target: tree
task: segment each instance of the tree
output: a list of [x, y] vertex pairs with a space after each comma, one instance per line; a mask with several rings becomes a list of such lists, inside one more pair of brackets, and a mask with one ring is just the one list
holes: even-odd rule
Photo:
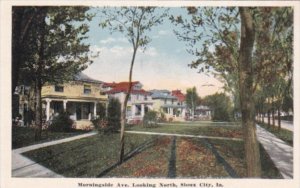
[[107, 112], [107, 116], [108, 126], [109, 126], [111, 131], [114, 131], [119, 129], [120, 127], [121, 108], [121, 104], [119, 100], [115, 98], [110, 98], [109, 101]]
[[194, 88], [188, 88], [186, 92], [186, 102], [187, 106], [190, 110], [192, 115], [192, 118], [194, 118], [195, 111], [197, 104], [198, 100], [199, 102], [199, 97], [197, 92], [196, 87], [192, 87]]
[[[259, 61], [255, 58], [257, 54], [262, 52], [258, 43], [263, 43], [265, 29], [271, 24], [273, 32], [278, 35], [285, 36], [286, 28], [285, 22], [290, 23], [290, 13], [293, 9], [285, 7], [281, 8], [259, 7], [254, 7], [250, 8], [246, 7], [206, 7], [202, 8], [194, 7], [187, 7], [189, 19], [185, 19], [180, 15], [178, 16], [174, 15], [170, 17], [174, 24], [180, 26], [181, 30], [175, 32], [179, 39], [188, 43], [188, 51], [198, 59], [190, 63], [190, 67], [199, 69], [199, 72], [211, 72], [218, 78], [223, 80], [227, 88], [232, 88], [233, 95], [239, 97], [240, 107], [242, 115], [242, 120], [245, 144], [247, 168], [247, 173], [249, 177], [260, 177], [260, 164], [258, 144], [256, 138], [254, 116], [255, 112], [253, 99], [259, 86], [264, 87], [263, 83], [267, 82], [265, 77], [267, 70], [272, 67], [278, 70], [280, 66], [273, 67], [271, 63], [266, 64], [267, 61]], [[275, 43], [265, 43], [264, 48], [269, 48]], [[285, 66], [289, 66], [287, 62], [279, 59]], [[283, 46], [278, 45], [278, 50], [283, 50]], [[286, 47], [291, 51], [291, 46]], [[290, 57], [288, 54], [285, 58]], [[280, 64], [276, 61], [275, 64]]]
[[[21, 81], [19, 82], [32, 84], [35, 88], [35, 120], [36, 130], [35, 139], [39, 140], [41, 136], [42, 117], [41, 89], [44, 84], [51, 84], [61, 83], [73, 79], [74, 75], [86, 68], [90, 62], [89, 57], [89, 45], [83, 44], [82, 40], [86, 38], [85, 35], [88, 30], [88, 26], [82, 22], [87, 19], [91, 19], [91, 16], [86, 14], [88, 7], [34, 7], [38, 9], [36, 14], [32, 19], [31, 27], [27, 30], [27, 39], [23, 42], [22, 59], [22, 64], [19, 65], [20, 71]], [[24, 9], [28, 9], [28, 7], [23, 7]]]
[[36, 7], [23, 7], [15, 6], [17, 7], [13, 7], [12, 12], [12, 95], [15, 91], [15, 89], [18, 83], [20, 66], [22, 66], [23, 60], [23, 50], [26, 46], [25, 45], [28, 35], [28, 34], [31, 29], [34, 18], [38, 15], [40, 9]]
[[229, 97], [224, 93], [214, 93], [216, 94], [206, 96], [203, 100], [203, 104], [210, 107], [213, 111], [212, 116], [212, 120], [217, 121], [231, 121], [232, 119], [233, 108], [232, 107], [232, 102], [231, 102]]
[[254, 119], [255, 115], [254, 103], [253, 96], [254, 98], [253, 87], [253, 73], [252, 66], [253, 68], [252, 57], [253, 49], [255, 38], [254, 21], [251, 14], [249, 8], [241, 7], [240, 6], [239, 10], [241, 21], [241, 34], [240, 49], [238, 61], [239, 65], [239, 88], [240, 100], [242, 116], [242, 121], [244, 138], [245, 150], [247, 166], [247, 175], [251, 177], [261, 177], [261, 165], [260, 160], [259, 145], [256, 136], [256, 127]]
[[131, 92], [132, 86], [132, 80], [133, 68], [135, 61], [136, 56], [138, 49], [142, 49], [144, 51], [151, 40], [147, 34], [156, 26], [162, 23], [164, 17], [166, 17], [166, 11], [159, 11], [158, 8], [152, 7], [122, 7], [120, 8], [106, 8], [102, 9], [102, 13], [101, 17], [103, 18], [100, 23], [101, 28], [107, 28], [112, 32], [110, 33], [117, 32], [122, 33], [127, 39], [132, 46], [133, 51], [130, 64], [129, 77], [129, 83], [126, 94], [125, 98], [122, 105], [121, 122], [120, 145], [120, 157], [119, 159], [120, 163], [123, 162], [124, 157], [125, 135], [124, 135], [126, 119], [126, 109], [128, 100]]

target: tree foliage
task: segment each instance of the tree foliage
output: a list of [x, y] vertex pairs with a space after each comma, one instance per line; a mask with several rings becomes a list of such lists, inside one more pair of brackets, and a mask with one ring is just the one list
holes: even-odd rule
[[[83, 23], [86, 20], [91, 20], [91, 15], [86, 15], [87, 7], [38, 7], [38, 14], [34, 17], [26, 39], [23, 43], [22, 63], [20, 65], [22, 82], [26, 82], [30, 83], [35, 82], [36, 78], [40, 79], [43, 86], [46, 83], [61, 83], [67, 80], [72, 80], [75, 74], [85, 69], [91, 62], [89, 58], [89, 45], [83, 43], [83, 40], [87, 38], [85, 35], [88, 31], [88, 25]], [[24, 7], [24, 9], [28, 9], [28, 7]]]
[[215, 94], [206, 96], [202, 101], [203, 104], [210, 107], [210, 108], [213, 112], [212, 113], [212, 120], [215, 121], [231, 121], [233, 117], [233, 105], [229, 97], [224, 94], [226, 93], [217, 93]]

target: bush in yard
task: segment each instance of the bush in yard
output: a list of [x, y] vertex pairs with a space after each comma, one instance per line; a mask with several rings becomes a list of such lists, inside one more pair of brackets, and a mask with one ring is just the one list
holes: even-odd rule
[[101, 116], [91, 121], [99, 133], [109, 133], [114, 132], [120, 129], [121, 108], [121, 104], [118, 99], [112, 98], [109, 101], [107, 112], [107, 117], [104, 117], [104, 114], [100, 115]]
[[107, 117], [102, 117], [104, 118], [99, 118], [92, 120], [93, 126], [94, 124], [95, 129], [97, 129], [99, 133], [105, 133], [110, 132], [110, 126], [108, 126], [108, 124]]
[[107, 121], [109, 128], [109, 130], [114, 131], [116, 131], [120, 129], [121, 111], [121, 104], [119, 100], [115, 98], [111, 98], [109, 101], [107, 112]]
[[73, 120], [71, 120], [68, 113], [66, 112], [61, 112], [61, 113], [53, 118], [51, 125], [49, 126], [49, 130], [55, 132], [70, 132], [76, 130], [74, 129], [73, 128]]
[[157, 112], [155, 111], [149, 111], [144, 115], [143, 120], [143, 126], [146, 127], [152, 127], [157, 125], [157, 121], [158, 117], [157, 116]]

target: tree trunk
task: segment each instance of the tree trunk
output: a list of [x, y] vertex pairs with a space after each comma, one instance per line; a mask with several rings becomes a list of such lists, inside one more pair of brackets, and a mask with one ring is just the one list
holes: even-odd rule
[[272, 127], [274, 130], [275, 126], [275, 113], [274, 100], [272, 96]]
[[261, 168], [259, 148], [258, 142], [256, 136], [255, 116], [255, 112], [253, 90], [253, 82], [252, 59], [252, 54], [255, 37], [255, 34], [252, 17], [250, 13], [248, 8], [244, 7], [240, 7], [239, 10], [241, 18], [241, 39], [239, 55], [239, 77], [240, 99], [242, 116], [242, 120], [244, 139], [245, 153], [246, 157], [247, 169], [247, 177], [261, 177]]
[[281, 119], [280, 108], [278, 108], [278, 130], [281, 130]]
[[[19, 74], [20, 66], [22, 65], [21, 60], [22, 62], [22, 57], [24, 45], [24, 40], [26, 40], [26, 37], [33, 21], [33, 20], [37, 13], [37, 11], [27, 10], [23, 7], [13, 7], [12, 22], [12, 65], [11, 63], [12, 83], [11, 87], [12, 91], [11, 90], [12, 94], [14, 93], [15, 89], [18, 84], [19, 78]], [[24, 17], [25, 11], [27, 11], [28, 16]]]
[[38, 19], [40, 24], [39, 31], [39, 44], [38, 59], [39, 57], [37, 69], [35, 73], [36, 74], [35, 79], [36, 99], [36, 103], [35, 122], [36, 129], [35, 134], [35, 139], [36, 141], [41, 139], [42, 127], [42, 102], [41, 98], [42, 82], [42, 68], [44, 65], [44, 61], [45, 37], [45, 22], [46, 12], [46, 8], [45, 8], [42, 14], [39, 15]]
[[35, 100], [36, 98], [35, 104], [36, 102], [35, 121], [35, 141], [37, 141], [41, 140], [42, 124], [42, 108], [41, 93], [41, 89], [42, 87], [41, 82], [39, 78], [37, 78], [36, 81], [36, 86], [35, 91], [36, 95]]
[[271, 125], [270, 120], [270, 111], [269, 108], [267, 113], [268, 119], [268, 128], [270, 128], [270, 123]]
[[126, 109], [129, 97], [131, 92], [132, 84], [132, 79], [133, 67], [137, 50], [138, 46], [137, 45], [133, 47], [135, 48], [134, 49], [133, 54], [130, 67], [129, 76], [129, 84], [127, 92], [125, 98], [122, 108], [121, 117], [121, 124], [120, 141], [120, 150], [119, 163], [122, 163], [124, 159], [125, 140], [125, 133], [126, 115]]

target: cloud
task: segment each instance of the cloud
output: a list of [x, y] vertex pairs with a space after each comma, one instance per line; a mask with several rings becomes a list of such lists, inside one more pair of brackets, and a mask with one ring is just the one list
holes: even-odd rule
[[100, 40], [100, 44], [105, 45], [105, 44], [120, 43], [128, 43], [128, 40], [127, 39], [122, 37], [116, 38], [109, 37], [106, 39]]
[[170, 31], [166, 30], [161, 30], [157, 33], [160, 35], [166, 35], [170, 34]]

